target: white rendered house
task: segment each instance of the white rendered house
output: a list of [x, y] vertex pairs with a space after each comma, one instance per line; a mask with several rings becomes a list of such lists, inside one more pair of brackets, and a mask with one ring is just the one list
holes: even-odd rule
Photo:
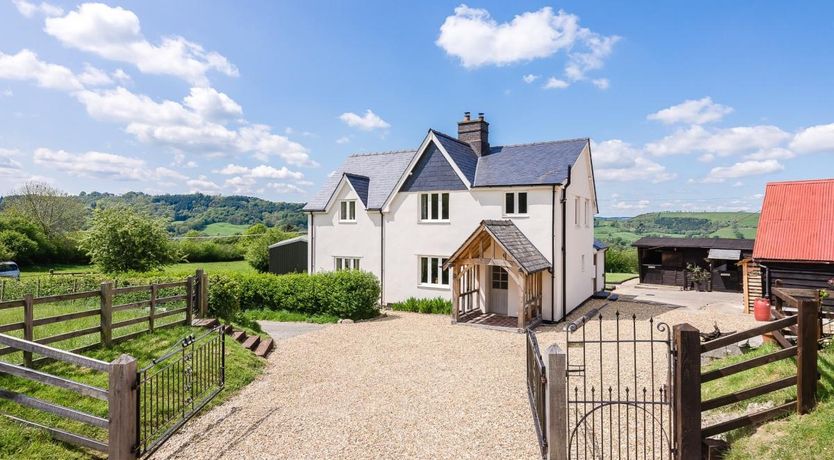
[[383, 305], [411, 297], [426, 298], [441, 296], [453, 300], [453, 319], [485, 313], [517, 318], [520, 328], [533, 320], [558, 321], [604, 286], [604, 247], [594, 242], [593, 229], [597, 203], [590, 144], [588, 138], [495, 147], [489, 144], [488, 124], [482, 115], [472, 120], [468, 112], [458, 124], [458, 138], [430, 129], [417, 150], [350, 156], [304, 209], [308, 213], [309, 273], [356, 268], [373, 273], [381, 280]]

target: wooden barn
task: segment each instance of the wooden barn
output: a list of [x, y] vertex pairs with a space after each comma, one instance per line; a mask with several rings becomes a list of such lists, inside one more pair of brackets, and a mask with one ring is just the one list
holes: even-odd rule
[[285, 240], [276, 243], [269, 246], [269, 272], [275, 274], [298, 273], [303, 273], [307, 272], [308, 266], [308, 242], [306, 234], [298, 237]]
[[[791, 288], [821, 289], [826, 288], [833, 290], [828, 281], [834, 278], [834, 179], [768, 183], [767, 185], [752, 259], [761, 268], [765, 296], [772, 297], [772, 286], [780, 279], [783, 286]], [[825, 308], [834, 311], [834, 295], [822, 302]]]
[[693, 287], [686, 270], [688, 264], [698, 265], [711, 273], [706, 289], [718, 291], [742, 292], [743, 286], [742, 280], [743, 268], [738, 262], [751, 255], [753, 250], [753, 240], [745, 239], [701, 238], [645, 237], [632, 244], [637, 248], [640, 283], [677, 286], [687, 290]]

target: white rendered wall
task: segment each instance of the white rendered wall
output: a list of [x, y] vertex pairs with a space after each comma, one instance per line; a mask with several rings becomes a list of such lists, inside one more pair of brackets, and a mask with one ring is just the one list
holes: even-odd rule
[[[566, 234], [567, 280], [567, 308], [565, 312], [569, 313], [592, 295], [594, 290], [593, 243], [594, 237], [593, 216], [596, 212], [593, 194], [589, 153], [587, 148], [577, 160], [572, 169], [571, 177], [571, 183], [567, 190]], [[588, 225], [585, 224], [585, 199], [590, 200]], [[578, 226], [575, 222], [575, 213], [578, 196], [579, 201], [580, 220]]]

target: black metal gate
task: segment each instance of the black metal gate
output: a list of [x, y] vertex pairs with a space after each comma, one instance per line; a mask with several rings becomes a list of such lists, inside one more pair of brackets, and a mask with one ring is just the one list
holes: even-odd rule
[[595, 311], [568, 325], [566, 354], [567, 370], [566, 383], [567, 397], [566, 406], [568, 459], [630, 458], [639, 459], [672, 459], [674, 454], [672, 389], [673, 353], [670, 327], [664, 322], [655, 323], [654, 318], [638, 319], [636, 315], [622, 319], [619, 311], [607, 317]]
[[547, 433], [546, 402], [547, 380], [546, 369], [540, 351], [537, 339], [535, 334], [529, 327], [526, 331], [526, 347], [527, 381], [528, 395], [540, 447], [543, 456], [545, 456], [548, 448]]
[[222, 390], [225, 382], [225, 335], [221, 326], [199, 336], [189, 335], [182, 339], [174, 346], [147, 367], [138, 372], [137, 425], [139, 444], [136, 449], [139, 456], [149, 455], [170, 437], [178, 429]]

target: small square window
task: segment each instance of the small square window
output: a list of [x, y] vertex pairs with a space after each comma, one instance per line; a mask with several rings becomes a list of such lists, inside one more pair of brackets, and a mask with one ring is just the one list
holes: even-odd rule
[[509, 192], [505, 194], [505, 205], [504, 213], [507, 215], [526, 215], [528, 211], [527, 206], [527, 192]]
[[340, 221], [345, 222], [354, 222], [356, 219], [356, 204], [355, 200], [342, 200], [340, 204]]
[[449, 287], [449, 271], [443, 269], [443, 265], [449, 259], [438, 257], [420, 257], [420, 284], [435, 287]]

